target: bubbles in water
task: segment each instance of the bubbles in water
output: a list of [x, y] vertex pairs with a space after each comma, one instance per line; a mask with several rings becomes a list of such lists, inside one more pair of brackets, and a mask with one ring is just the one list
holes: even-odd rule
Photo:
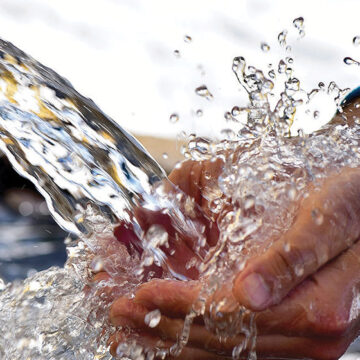
[[262, 42], [260, 46], [262, 51], [264, 52], [268, 52], [270, 49], [270, 47], [267, 43], [263, 42]]
[[320, 115], [320, 112], [317, 110], [315, 110], [313, 114], [314, 119], [318, 119]]
[[156, 309], [146, 314], [144, 320], [145, 324], [149, 326], [151, 328], [155, 328], [160, 322], [161, 318], [161, 314], [160, 310]]
[[176, 113], [174, 113], [170, 115], [169, 120], [171, 123], [177, 123], [179, 120], [179, 115]]
[[354, 46], [359, 46], [360, 44], [360, 36], [355, 36], [352, 41]]
[[173, 52], [175, 57], [179, 58], [180, 56], [180, 51], [178, 50], [174, 50], [174, 52]]
[[211, 100], [213, 97], [213, 95], [211, 93], [208, 89], [206, 85], [201, 85], [195, 89], [195, 93], [200, 96], [206, 98], [207, 100]]
[[164, 152], [162, 155], [163, 159], [166, 159], [164, 160], [168, 159], [169, 155], [168, 157], [168, 153]]

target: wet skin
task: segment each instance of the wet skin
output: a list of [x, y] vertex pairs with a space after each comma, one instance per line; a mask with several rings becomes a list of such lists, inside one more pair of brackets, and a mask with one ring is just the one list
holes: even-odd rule
[[[303, 200], [291, 228], [287, 231], [266, 251], [250, 260], [232, 284], [226, 284], [214, 295], [214, 299], [227, 298], [227, 304], [220, 310], [225, 314], [238, 310], [238, 303], [256, 312], [257, 334], [256, 349], [259, 358], [316, 359], [338, 359], [357, 336], [360, 329], [360, 226], [360, 169], [343, 168], [339, 173], [333, 174], [325, 179], [319, 190], [309, 186], [309, 196]], [[175, 342], [182, 329], [185, 316], [197, 298], [201, 285], [196, 273], [190, 273], [191, 281], [183, 281], [154, 279], [140, 286], [137, 290], [134, 298], [121, 297], [115, 300], [111, 307], [110, 318], [114, 326], [123, 326], [110, 340], [112, 354], [116, 352], [117, 344], [126, 339], [127, 329], [135, 329], [140, 335], [142, 344], [149, 348], [169, 347]], [[179, 358], [192, 360], [231, 358], [232, 348], [243, 340], [241, 334], [222, 341], [210, 331], [206, 329], [202, 318], [196, 318], [191, 328], [189, 340]], [[206, 199], [201, 194], [206, 183], [205, 173], [211, 173], [214, 179], [221, 173], [222, 162], [188, 162], [171, 173], [170, 180], [191, 197], [208, 213], [209, 209]], [[160, 322], [155, 328], [148, 327], [144, 321], [145, 314], [158, 308], [162, 315]], [[319, 209], [322, 215], [321, 223], [314, 222], [312, 209]], [[208, 234], [211, 242], [217, 231], [212, 226]], [[106, 279], [107, 274], [101, 273], [96, 276], [97, 280]], [[348, 115], [352, 115], [353, 108], [347, 108]], [[342, 122], [342, 118], [338, 117], [332, 122]], [[209, 303], [205, 311], [210, 312]]]

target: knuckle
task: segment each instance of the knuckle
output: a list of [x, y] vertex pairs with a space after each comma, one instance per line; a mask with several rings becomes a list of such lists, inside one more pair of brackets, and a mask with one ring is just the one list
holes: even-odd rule
[[285, 253], [283, 250], [278, 247], [277, 246], [274, 250], [273, 260], [271, 264], [273, 274], [280, 279], [280, 278], [290, 283], [294, 282], [296, 278], [296, 273], [295, 269], [297, 264], [299, 263], [300, 255], [296, 249], [292, 248], [289, 252]]
[[330, 337], [336, 339], [343, 340], [347, 338], [352, 325], [351, 321], [349, 317], [349, 310], [347, 306], [344, 307], [343, 301], [330, 301], [328, 302], [324, 301], [323, 297], [320, 297], [316, 303], [312, 310], [312, 320], [310, 324], [319, 336]]

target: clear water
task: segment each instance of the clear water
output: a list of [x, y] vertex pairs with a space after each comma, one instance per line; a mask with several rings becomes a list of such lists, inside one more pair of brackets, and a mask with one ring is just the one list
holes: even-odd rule
[[[251, 254], [267, 247], [290, 226], [297, 208], [298, 200], [306, 195], [306, 186], [345, 166], [359, 166], [359, 121], [348, 113], [343, 115], [340, 102], [346, 92], [333, 83], [307, 91], [302, 88], [291, 67], [293, 60], [288, 56], [265, 73], [247, 64], [243, 57], [234, 58], [232, 69], [239, 83], [249, 95], [249, 104], [236, 106], [225, 114], [227, 120], [236, 124], [237, 130], [223, 130], [224, 139], [216, 141], [191, 136], [183, 152], [186, 157], [197, 160], [224, 159], [225, 167], [221, 176], [203, 189], [203, 195], [209, 202], [209, 214], [205, 215], [188, 197], [172, 187], [159, 166], [134, 139], [100, 111], [93, 102], [79, 95], [67, 81], [8, 43], [0, 41], [0, 127], [1, 147], [19, 172], [34, 182], [45, 197], [56, 220], [66, 229], [78, 235], [78, 241], [67, 240], [69, 261], [63, 269], [55, 268], [36, 274], [20, 283], [0, 284], [0, 330], [4, 335], [0, 340], [0, 355], [5, 358], [58, 359], [110, 359], [105, 341], [114, 330], [108, 322], [108, 310], [113, 298], [134, 292], [138, 284], [154, 276], [146, 273], [146, 267], [154, 263], [163, 269], [162, 277], [186, 279], [190, 276], [176, 265], [177, 253], [167, 253], [168, 233], [159, 223], [145, 229], [133, 215], [137, 210], [160, 211], [168, 218], [176, 234], [195, 239], [187, 268], [195, 268], [204, 286], [199, 299], [201, 304], [222, 285], [240, 271]], [[177, 353], [185, 346], [192, 318], [203, 313], [206, 326], [220, 336], [245, 335], [245, 341], [233, 349], [232, 358], [238, 359], [244, 349], [250, 350], [249, 358], [256, 359], [256, 325], [251, 315], [247, 325], [241, 322], [245, 310], [239, 306], [225, 322], [218, 315], [221, 310], [207, 314], [200, 305], [190, 312], [179, 340], [169, 351]], [[335, 120], [309, 136], [300, 131], [297, 136], [291, 136], [291, 128], [297, 110], [313, 101], [319, 93], [325, 93], [334, 100], [339, 112]], [[132, 225], [140, 240], [143, 254], [131, 257], [113, 235], [114, 228], [120, 220]], [[105, 269], [111, 276], [110, 284], [116, 284], [116, 289], [110, 297], [99, 296], [99, 286], [90, 282], [92, 273]], [[211, 248], [206, 244], [203, 224], [199, 219], [217, 218], [219, 241]], [[147, 352], [131, 340], [120, 347], [126, 358], [138, 358]], [[278, 35], [279, 44], [287, 54], [292, 50], [287, 41], [287, 31]], [[294, 19], [294, 27], [300, 37], [304, 36], [304, 19]], [[205, 85], [195, 89], [197, 94], [210, 100], [212, 95]], [[146, 317], [150, 327], [156, 326], [159, 314], [151, 312]], [[314, 222], [321, 222], [321, 213], [315, 212]], [[261, 44], [263, 52], [272, 51], [266, 44]]]

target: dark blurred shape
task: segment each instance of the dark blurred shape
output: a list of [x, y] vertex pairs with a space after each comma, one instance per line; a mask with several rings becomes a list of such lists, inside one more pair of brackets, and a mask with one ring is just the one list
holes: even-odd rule
[[41, 195], [37, 192], [33, 184], [29, 181], [16, 173], [5, 156], [0, 156], [0, 277], [7, 281], [11, 281], [24, 278], [34, 271], [40, 271], [48, 268], [53, 265], [62, 266], [66, 259], [64, 240], [67, 234], [54, 221], [51, 217], [45, 202]]

